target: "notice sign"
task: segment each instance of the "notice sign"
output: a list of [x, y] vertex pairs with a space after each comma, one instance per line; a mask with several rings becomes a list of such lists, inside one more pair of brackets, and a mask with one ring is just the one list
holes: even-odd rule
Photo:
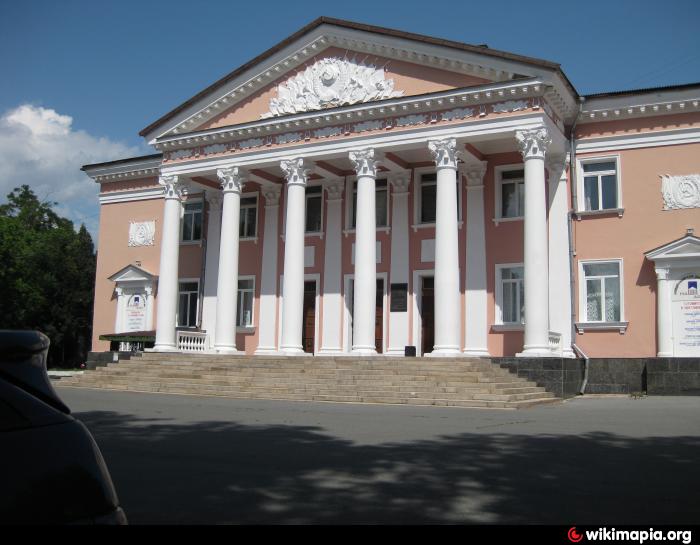
[[673, 315], [674, 355], [678, 357], [700, 357], [700, 292], [698, 288], [700, 281], [697, 275], [690, 275], [677, 284], [673, 298]]
[[390, 306], [390, 312], [407, 312], [407, 297], [408, 285], [405, 283], [391, 283]]
[[144, 331], [146, 327], [146, 310], [145, 297], [141, 294], [135, 294], [130, 296], [127, 302], [126, 315], [126, 332], [139, 331]]

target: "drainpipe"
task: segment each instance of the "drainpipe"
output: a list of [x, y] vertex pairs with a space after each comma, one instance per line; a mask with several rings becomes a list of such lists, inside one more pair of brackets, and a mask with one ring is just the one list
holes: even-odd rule
[[589, 376], [589, 363], [590, 359], [584, 351], [573, 342], [572, 347], [577, 354], [584, 359], [584, 376], [581, 387], [579, 392], [582, 396], [585, 392]]

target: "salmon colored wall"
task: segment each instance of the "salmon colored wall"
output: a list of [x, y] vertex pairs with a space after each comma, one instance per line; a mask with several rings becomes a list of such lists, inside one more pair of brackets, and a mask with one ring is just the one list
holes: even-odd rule
[[[577, 258], [576, 277], [578, 283], [578, 261], [590, 259], [622, 258], [624, 281], [624, 319], [630, 322], [626, 333], [588, 331], [576, 335], [575, 342], [592, 357], [634, 357], [655, 356], [657, 352], [656, 327], [656, 279], [653, 264], [644, 258], [644, 253], [684, 236], [688, 227], [700, 233], [700, 209], [687, 209], [664, 211], [661, 190], [661, 175], [679, 175], [697, 173], [700, 168], [700, 144], [682, 145], [637, 149], [606, 153], [579, 154], [577, 158], [604, 156], [616, 154], [620, 156], [620, 167], [623, 216], [619, 218], [616, 213], [604, 216], [590, 216], [574, 222]], [[581, 319], [578, 307], [578, 286], [576, 299], [577, 320]]]
[[[404, 90], [404, 96], [410, 96], [464, 87], [474, 86], [489, 83], [486, 79], [455, 73], [402, 61], [367, 55], [363, 53], [357, 53], [357, 59], [362, 60], [367, 58], [367, 63], [371, 63], [378, 67], [386, 66], [385, 73], [387, 79], [394, 79], [394, 90]], [[277, 98], [277, 87], [318, 60], [334, 56], [351, 58], [354, 53], [334, 47], [330, 47], [297, 69], [285, 74], [273, 83], [248, 97], [234, 107], [216, 117], [197, 129], [203, 130], [259, 120], [261, 115], [269, 111], [270, 98]]]

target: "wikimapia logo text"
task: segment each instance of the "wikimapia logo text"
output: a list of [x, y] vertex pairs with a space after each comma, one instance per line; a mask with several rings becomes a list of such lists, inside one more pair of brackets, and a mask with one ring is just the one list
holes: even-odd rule
[[568, 539], [573, 543], [578, 543], [585, 539], [587, 541], [630, 541], [642, 544], [648, 541], [680, 541], [685, 545], [692, 543], [692, 531], [688, 530], [678, 531], [669, 530], [671, 531], [655, 530], [649, 527], [649, 530], [619, 530], [602, 527], [596, 530], [587, 530], [582, 533], [578, 532], [575, 527], [571, 527], [567, 534]]

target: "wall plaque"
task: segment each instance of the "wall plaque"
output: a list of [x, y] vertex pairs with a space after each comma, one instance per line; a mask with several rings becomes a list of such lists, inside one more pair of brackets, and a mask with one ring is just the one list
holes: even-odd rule
[[408, 284], [404, 283], [391, 283], [390, 306], [390, 312], [407, 312]]

